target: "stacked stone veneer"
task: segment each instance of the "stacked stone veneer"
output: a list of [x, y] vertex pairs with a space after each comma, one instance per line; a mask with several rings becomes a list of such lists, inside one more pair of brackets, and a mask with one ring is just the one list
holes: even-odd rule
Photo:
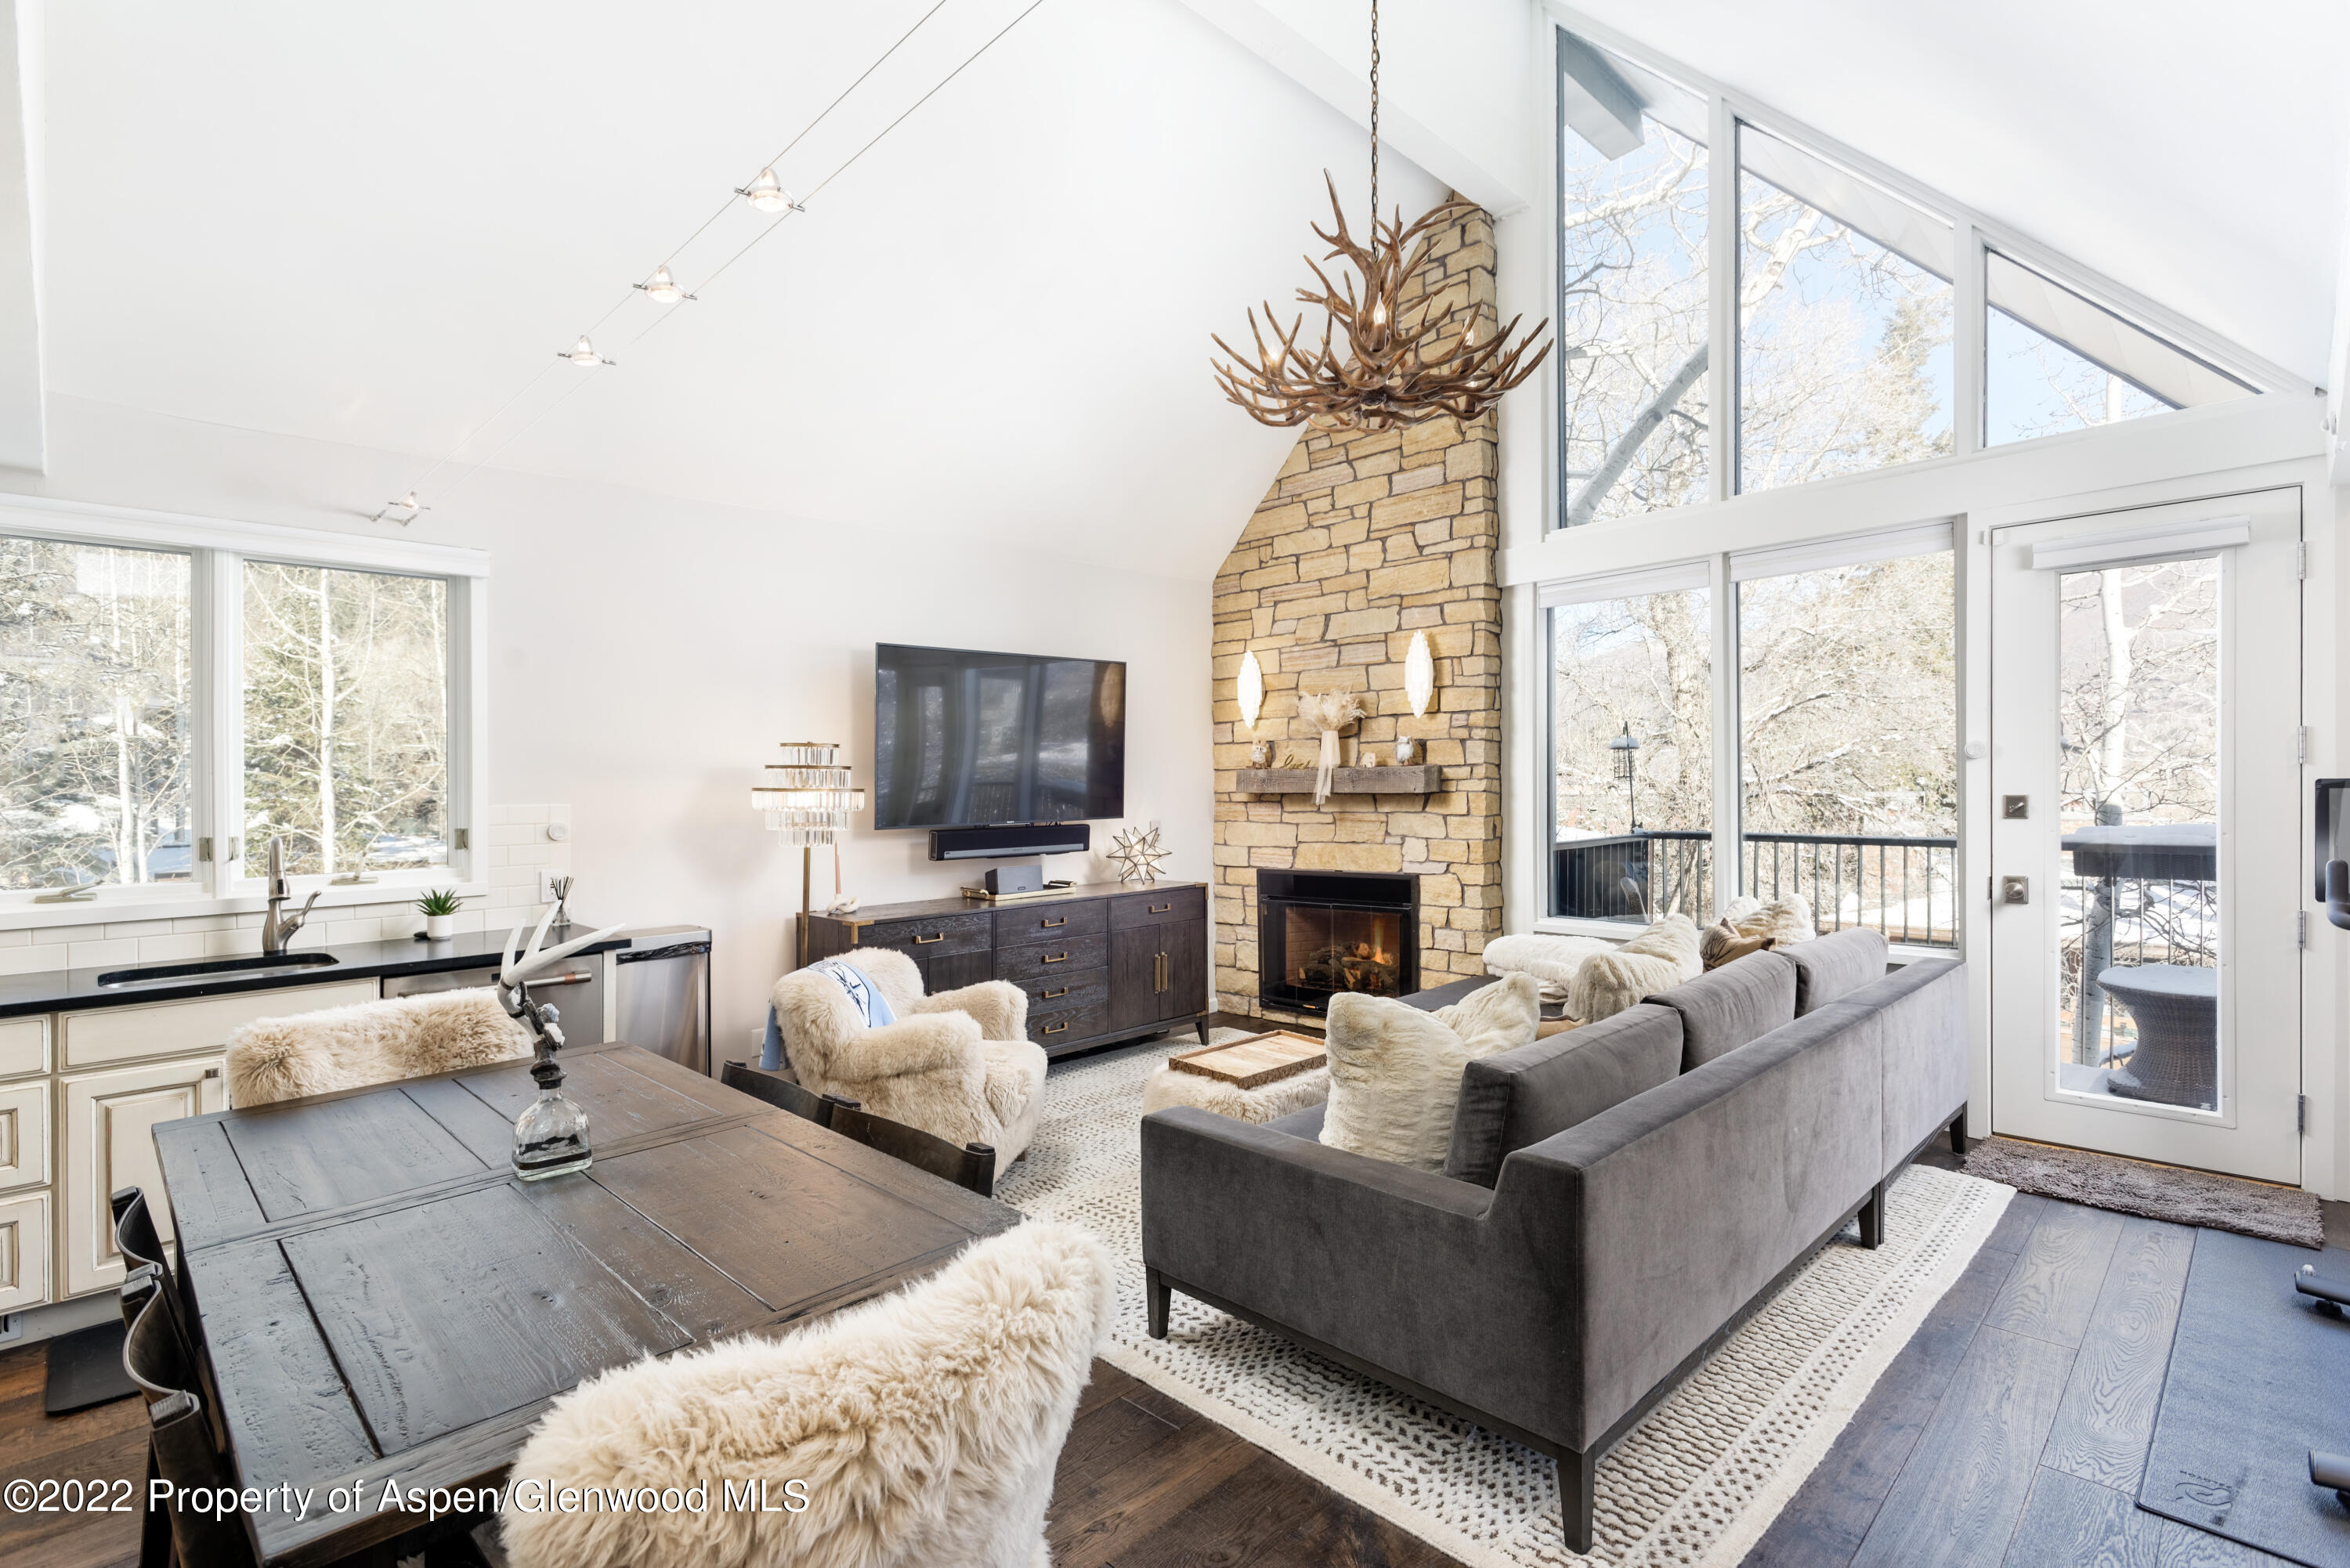
[[[1483, 944], [1501, 930], [1501, 613], [1495, 570], [1497, 439], [1491, 415], [1465, 426], [1450, 418], [1395, 431], [1308, 431], [1242, 532], [1214, 582], [1213, 700], [1215, 779], [1213, 953], [1220, 1007], [1260, 1015], [1257, 873], [1262, 868], [1419, 873], [1421, 985], [1481, 972]], [[1235, 780], [1255, 739], [1312, 761], [1318, 737], [1295, 716], [1299, 692], [1354, 690], [1372, 713], [1344, 743], [1347, 761], [1366, 747], [1388, 764], [1397, 738], [1411, 734], [1442, 773], [1442, 790], [1430, 795], [1333, 796], [1317, 807], [1309, 793], [1275, 797], [1240, 794]], [[1413, 285], [1416, 292], [1442, 291], [1493, 306], [1493, 249], [1489, 218], [1477, 212], [1443, 235]], [[1405, 656], [1415, 631], [1427, 632], [1437, 666], [1437, 695], [1425, 716], [1414, 719], [1403, 690]], [[1241, 723], [1235, 687], [1243, 653], [1253, 649], [1265, 675], [1266, 702], [1253, 734]]]

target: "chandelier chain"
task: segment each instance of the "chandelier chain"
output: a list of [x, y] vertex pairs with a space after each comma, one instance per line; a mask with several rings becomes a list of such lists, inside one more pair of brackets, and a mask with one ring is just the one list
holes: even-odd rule
[[1369, 125], [1370, 134], [1370, 166], [1369, 189], [1372, 232], [1376, 235], [1378, 218], [1379, 95], [1378, 89], [1380, 59], [1379, 41], [1378, 0], [1371, 0], [1370, 101]]

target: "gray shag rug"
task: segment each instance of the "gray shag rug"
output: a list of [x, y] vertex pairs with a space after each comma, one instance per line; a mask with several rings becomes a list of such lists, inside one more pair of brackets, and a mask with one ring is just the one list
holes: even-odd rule
[[2027, 1192], [2168, 1222], [2222, 1231], [2315, 1249], [2324, 1245], [2319, 1199], [2308, 1191], [2064, 1147], [1995, 1137], [1975, 1147], [1965, 1158], [1965, 1172]]

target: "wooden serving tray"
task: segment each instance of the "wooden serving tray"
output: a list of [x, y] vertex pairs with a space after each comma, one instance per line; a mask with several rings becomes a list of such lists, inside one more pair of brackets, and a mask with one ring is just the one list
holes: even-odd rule
[[1253, 1088], [1319, 1067], [1326, 1063], [1326, 1046], [1321, 1041], [1281, 1030], [1170, 1055], [1170, 1067], [1228, 1083], [1242, 1089]]

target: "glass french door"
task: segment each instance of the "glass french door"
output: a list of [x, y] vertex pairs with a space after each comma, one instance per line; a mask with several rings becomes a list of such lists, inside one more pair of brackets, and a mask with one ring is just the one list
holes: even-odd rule
[[1992, 535], [1991, 1127], [2001, 1134], [2286, 1183], [2299, 1183], [2301, 677], [2300, 496], [2292, 489], [2002, 528]]

